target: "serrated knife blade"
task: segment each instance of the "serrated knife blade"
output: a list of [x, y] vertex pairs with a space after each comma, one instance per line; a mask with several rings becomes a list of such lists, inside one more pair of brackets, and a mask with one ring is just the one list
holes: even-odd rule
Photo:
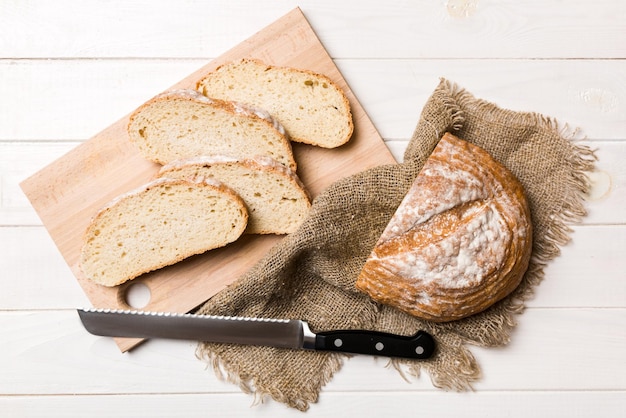
[[154, 338], [180, 339], [210, 342], [268, 346], [280, 348], [317, 350], [418, 359], [430, 358], [435, 349], [435, 341], [431, 335], [421, 330], [411, 337], [366, 330], [338, 330], [314, 333], [310, 329], [306, 321], [291, 319], [276, 319], [167, 313], [130, 310], [86, 309], [78, 309], [79, 316], [86, 330], [95, 335], [113, 337]]

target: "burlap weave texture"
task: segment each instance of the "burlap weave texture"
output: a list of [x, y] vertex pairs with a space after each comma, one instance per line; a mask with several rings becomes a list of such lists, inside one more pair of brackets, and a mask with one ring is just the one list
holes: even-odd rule
[[[315, 199], [310, 214], [298, 231], [286, 237], [246, 274], [206, 303], [199, 311], [205, 314], [304, 319], [314, 332], [337, 329], [368, 329], [410, 335], [423, 328], [434, 336], [438, 345], [435, 355], [427, 361], [391, 360], [401, 375], [419, 376], [421, 369], [427, 372], [435, 386], [446, 389], [467, 390], [480, 376], [480, 369], [467, 345], [493, 347], [508, 343], [518, 313], [523, 311], [524, 303], [542, 278], [545, 265], [559, 254], [559, 247], [569, 240], [569, 225], [584, 216], [583, 197], [588, 187], [586, 173], [593, 169], [595, 157], [591, 150], [576, 143], [573, 137], [554, 120], [535, 113], [514, 112], [477, 98], [446, 80], [442, 80], [423, 108], [402, 163], [377, 167], [337, 181]], [[516, 175], [525, 188], [531, 209], [534, 232], [533, 253], [527, 273], [515, 292], [486, 311], [463, 320], [437, 324], [417, 319], [395, 309], [377, 304], [355, 289], [354, 283], [367, 257], [416, 176], [441, 137], [446, 130], [481, 147]], [[303, 411], [316, 401], [322, 388], [340, 368], [346, 356], [329, 353], [259, 347], [200, 343], [197, 354], [211, 363], [219, 376], [236, 383], [246, 392], [254, 393], [260, 399], [267, 396]]]

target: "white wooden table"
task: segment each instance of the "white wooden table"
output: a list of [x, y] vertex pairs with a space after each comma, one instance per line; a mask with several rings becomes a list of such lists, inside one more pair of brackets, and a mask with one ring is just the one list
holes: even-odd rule
[[367, 0], [239, 1], [154, 1], [2, 0], [0, 12], [0, 417], [224, 416], [303, 416], [272, 400], [255, 406], [253, 397], [220, 380], [194, 356], [195, 342], [153, 340], [124, 355], [110, 339], [92, 336], [83, 329], [73, 309], [90, 304], [19, 187], [18, 183], [160, 92], [299, 5], [397, 159], [401, 157], [424, 103], [443, 75], [476, 95], [510, 109], [538, 111], [581, 129], [586, 143], [596, 149], [599, 159], [588, 203], [589, 216], [573, 229], [573, 240], [551, 265], [506, 348], [472, 350], [483, 368], [483, 377], [472, 393], [448, 393], [433, 388], [427, 375], [406, 382], [380, 358], [358, 357], [349, 359], [308, 412], [309, 416], [349, 416], [576, 417], [626, 417], [626, 165], [626, 3], [621, 0], [525, 1], [465, 0], [381, 1]]

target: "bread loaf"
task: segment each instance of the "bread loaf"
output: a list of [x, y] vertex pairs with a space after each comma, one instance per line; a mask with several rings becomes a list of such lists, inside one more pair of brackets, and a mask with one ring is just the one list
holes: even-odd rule
[[216, 179], [224, 183], [238, 194], [245, 202], [249, 215], [248, 226], [245, 233], [256, 234], [287, 234], [295, 231], [304, 219], [310, 207], [310, 201], [302, 183], [293, 171], [272, 159], [265, 157], [242, 159], [220, 156], [204, 156], [173, 162], [163, 167], [159, 173], [159, 177], [184, 178], [197, 181], [205, 179]]
[[135, 143], [145, 158], [160, 164], [165, 164], [171, 161], [201, 155], [215, 154], [251, 157], [258, 155], [266, 155], [296, 171], [296, 164], [292, 152], [291, 145], [282, 126], [264, 110], [228, 101], [208, 98], [194, 90], [175, 90], [160, 94], [142, 105], [131, 115], [128, 126], [129, 139]]
[[245, 230], [248, 216], [244, 203], [231, 189], [215, 181], [193, 182], [181, 179], [157, 179], [112, 201], [98, 212], [92, 220], [86, 231], [80, 257], [80, 266], [86, 278], [106, 286], [115, 286], [145, 273], [180, 261], [190, 256], [223, 246], [236, 240]]
[[301, 142], [327, 148], [333, 148], [348, 142], [354, 129], [349, 101], [342, 90], [326, 76], [309, 71], [292, 68], [271, 66], [257, 60], [245, 59], [223, 65], [198, 82], [197, 87], [200, 92], [209, 97], [246, 103], [265, 109], [283, 125], [292, 141]]
[[356, 287], [365, 292], [376, 301], [393, 306], [417, 317], [438, 322], [456, 320], [481, 312], [513, 291], [521, 281], [529, 262], [532, 244], [532, 231], [530, 213], [522, 186], [514, 176], [482, 149], [446, 133], [430, 156], [369, 256], [356, 282]]

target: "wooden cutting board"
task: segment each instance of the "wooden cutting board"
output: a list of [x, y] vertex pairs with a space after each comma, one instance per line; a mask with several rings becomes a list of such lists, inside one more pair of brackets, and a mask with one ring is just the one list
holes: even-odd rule
[[[129, 114], [21, 183], [22, 188], [94, 307], [117, 309], [131, 309], [126, 298], [129, 287], [137, 283], [144, 283], [150, 289], [150, 302], [142, 309], [154, 311], [187, 312], [197, 307], [231, 283], [261, 258], [282, 238], [278, 236], [245, 236], [229, 246], [190, 258], [177, 264], [145, 275], [117, 287], [110, 288], [96, 284], [84, 278], [78, 265], [83, 234], [91, 218], [102, 206], [115, 197], [145, 183], [155, 175], [160, 166], [142, 158], [128, 138], [126, 129]], [[327, 75], [341, 87], [347, 95], [351, 105], [355, 127], [354, 134], [349, 143], [336, 149], [326, 149], [293, 143], [294, 154], [298, 165], [298, 174], [313, 197], [336, 180], [377, 165], [396, 162], [380, 136], [303, 15], [300, 9], [294, 9], [283, 17], [179, 82], [171, 88], [194, 88], [197, 81], [223, 63], [245, 57], [256, 58], [270, 64], [307, 69]], [[115, 339], [122, 352], [127, 351], [139, 343], [141, 339]]]

